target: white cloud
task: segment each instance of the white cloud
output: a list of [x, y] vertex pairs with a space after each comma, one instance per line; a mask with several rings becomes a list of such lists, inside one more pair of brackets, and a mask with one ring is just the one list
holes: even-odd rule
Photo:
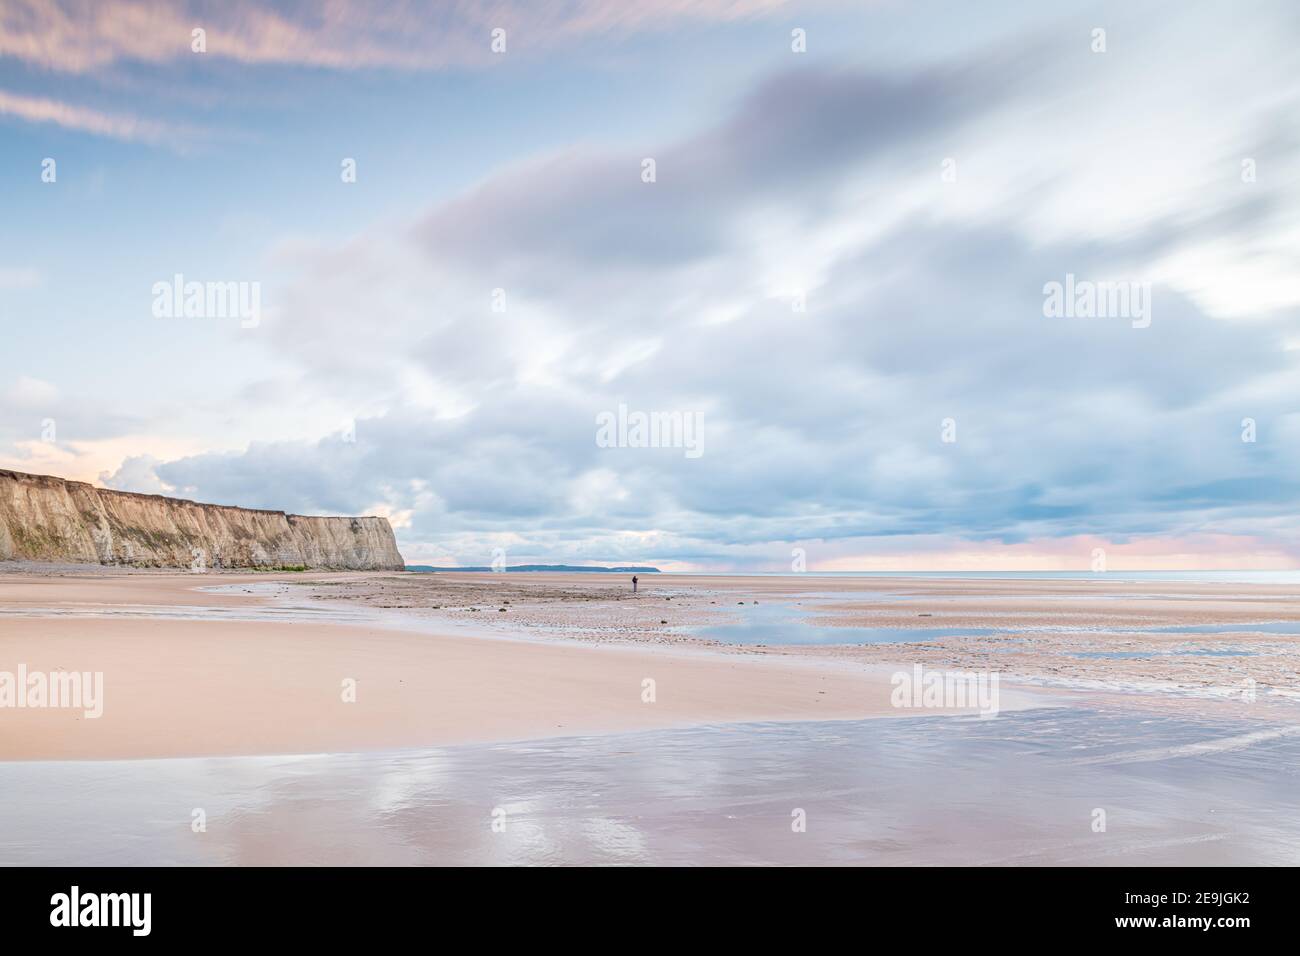
[[59, 389], [54, 385], [46, 381], [26, 376], [20, 376], [6, 389], [4, 397], [6, 403], [21, 409], [51, 410], [59, 398]]

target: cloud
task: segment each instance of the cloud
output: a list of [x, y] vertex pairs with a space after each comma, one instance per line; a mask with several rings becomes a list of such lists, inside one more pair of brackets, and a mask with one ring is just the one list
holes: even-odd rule
[[[1299, 217], [1295, 187], [1282, 176], [1244, 188], [1233, 153], [1259, 133], [1259, 100], [1297, 102], [1294, 81], [1261, 91], [1237, 60], [1196, 61], [1176, 42], [1146, 32], [1167, 75], [1141, 93], [1143, 114], [1130, 118], [1135, 64], [1116, 57], [1114, 71], [1080, 85], [1081, 69], [1107, 69], [1066, 48], [1026, 60], [1006, 41], [962, 62], [880, 70], [815, 67], [773, 75], [700, 132], [646, 151], [578, 146], [518, 163], [397, 226], [284, 252], [294, 276], [275, 292], [280, 310], [263, 338], [299, 372], [302, 390], [357, 407], [355, 441], [311, 435], [157, 463], [156, 478], [204, 500], [342, 514], [379, 507], [411, 517], [399, 533], [408, 552], [483, 563], [496, 545], [519, 557], [785, 567], [795, 543], [842, 561], [870, 554], [930, 554], [936, 541], [955, 554], [1055, 554], [1103, 540], [1150, 555], [1149, 538], [1213, 544], [1215, 534], [1238, 540], [1240, 554], [1292, 555], [1300, 448], [1297, 377], [1300, 300], [1284, 282]], [[1136, 329], [1128, 317], [1052, 319], [1043, 313], [1043, 285], [1067, 276], [1149, 281], [1154, 303], [1150, 327]], [[601, 448], [595, 441], [596, 415], [619, 407], [701, 416], [706, 454], [692, 460], [679, 448]], [[1243, 237], [1271, 290], [1264, 298], [1236, 272]], [[1133, 189], [1117, 170], [1133, 165], [1162, 171], [1147, 188]], [[1232, 110], [1188, 116], [1185, 101], [1232, 101]], [[957, 156], [957, 182], [941, 179], [942, 160]], [[656, 159], [656, 182], [640, 178], [645, 153]], [[1256, 441], [1242, 441], [1245, 418], [1257, 423]], [[943, 421], [953, 419], [957, 441], [943, 441]]]
[[4, 396], [5, 403], [14, 407], [27, 410], [34, 409], [48, 409], [54, 406], [59, 397], [59, 391], [56, 386], [46, 381], [26, 376], [19, 376], [6, 390]]
[[158, 459], [149, 455], [142, 455], [129, 457], [113, 472], [104, 471], [99, 474], [99, 481], [104, 487], [117, 490], [127, 490], [139, 493], [164, 495], [173, 493], [175, 489], [161, 481], [156, 472], [156, 468], [160, 463]]
[[193, 130], [163, 122], [145, 119], [123, 114], [112, 114], [44, 97], [32, 97], [0, 90], [0, 115], [14, 116], [30, 122], [54, 124], [65, 128], [128, 141], [139, 141], [154, 144], [165, 143], [176, 144], [181, 138], [193, 134]]
[[726, 22], [770, 13], [786, 6], [785, 0], [645, 0], [634, 4], [610, 0], [550, 0], [546, 2], [389, 2], [288, 2], [276, 9], [253, 0], [225, 0], [219, 3], [184, 0], [11, 0], [0, 8], [0, 56], [13, 57], [42, 68], [70, 73], [88, 73], [123, 62], [162, 63], [192, 56], [191, 31], [199, 27], [207, 32], [207, 56], [249, 64], [281, 64], [337, 69], [383, 68], [425, 70], [488, 64], [493, 58], [488, 46], [493, 28], [507, 28], [508, 51], [526, 55], [588, 37], [664, 28], [679, 23]]
[[744, 216], [758, 216], [775, 207], [805, 221], [823, 216], [844, 176], [926, 135], [955, 127], [981, 112], [983, 99], [1001, 100], [1009, 93], [1000, 71], [970, 67], [897, 76], [850, 70], [795, 70], [773, 76], [744, 99], [730, 118], [714, 129], [654, 152], [656, 182], [641, 182], [643, 154], [574, 150], [519, 165], [429, 214], [415, 230], [430, 255], [480, 268], [528, 269], [530, 280], [542, 285], [546, 274], [558, 261], [580, 262], [603, 269], [673, 267], [701, 261], [732, 248]]

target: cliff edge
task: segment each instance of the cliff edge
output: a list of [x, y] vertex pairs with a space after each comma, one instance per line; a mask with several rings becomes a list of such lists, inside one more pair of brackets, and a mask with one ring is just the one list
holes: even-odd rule
[[306, 566], [313, 569], [402, 570], [405, 566], [389, 522], [383, 517], [310, 517], [102, 489], [83, 482], [0, 470], [0, 559], [156, 567], [190, 567], [233, 568]]

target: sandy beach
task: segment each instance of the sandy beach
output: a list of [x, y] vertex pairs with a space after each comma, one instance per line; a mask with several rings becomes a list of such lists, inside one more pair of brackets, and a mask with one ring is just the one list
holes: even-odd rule
[[[1288, 773], [1300, 736], [1295, 697], [1297, 606], [1291, 585], [1164, 582], [644, 575], [635, 595], [622, 577], [600, 574], [187, 573], [11, 564], [0, 567], [0, 672], [103, 674], [101, 716], [61, 707], [0, 709], [0, 786], [25, 796], [0, 808], [0, 862], [219, 864], [637, 863], [934, 864], [1294, 863], [1295, 809]], [[895, 706], [893, 677], [919, 667], [1000, 676], [999, 709]], [[790, 841], [791, 812], [815, 818], [807, 839]], [[1105, 834], [1090, 829], [1098, 807], [1110, 815]], [[511, 820], [506, 836], [493, 831], [494, 814]], [[201, 810], [207, 830], [189, 826]]]
[[[11, 568], [0, 576], [0, 671], [102, 673], [102, 715], [66, 708], [7, 708], [1, 713], [0, 760], [86, 759], [350, 752], [671, 728], [726, 722], [847, 720], [913, 714], [891, 704], [891, 675], [916, 666], [1000, 673], [1003, 709], [1089, 698], [1269, 718], [1290, 716], [1299, 636], [1250, 633], [1249, 621], [1294, 621], [1300, 616], [1285, 586], [1151, 585], [804, 578], [646, 577], [637, 593], [609, 575], [213, 574]], [[739, 619], [781, 608], [804, 615], [767, 625], [781, 634], [814, 633], [820, 643], [727, 643], [725, 634]], [[1254, 681], [1255, 707], [1241, 708], [1235, 699], [1244, 680]], [[973, 631], [965, 636], [933, 637], [936, 622]], [[1170, 633], [1179, 626], [1226, 628], [1223, 634]], [[882, 643], [860, 640], [880, 632], [890, 636]]]
[[[571, 642], [511, 640], [501, 633], [466, 634], [455, 622], [404, 629], [390, 618], [363, 626], [327, 620], [220, 620], [220, 612], [277, 604], [275, 576], [129, 573], [40, 576], [19, 571], [0, 577], [0, 670], [103, 672], [103, 714], [93, 719], [74, 709], [8, 709], [1, 712], [0, 759], [110, 759], [178, 756], [342, 752], [761, 720], [849, 719], [893, 714], [888, 672], [844, 663], [716, 654], [701, 647], [582, 646]], [[372, 576], [347, 574], [326, 587], [367, 586]], [[179, 611], [193, 616], [158, 620], [160, 614]], [[345, 695], [345, 682], [354, 682], [355, 694]]]
[[1091, 694], [1117, 692], [1133, 703], [1164, 705], [1185, 697], [1201, 709], [1248, 695], [1253, 706], [1237, 715], [1291, 715], [1300, 699], [1300, 585], [1208, 581], [1135, 581], [1118, 574], [1079, 579], [856, 577], [793, 575], [762, 577], [657, 574], [643, 577], [637, 594], [611, 575], [533, 574], [372, 575], [304, 583], [298, 590], [316, 602], [399, 612], [417, 620], [461, 624], [498, 633], [599, 644], [707, 649], [744, 657], [840, 661], [866, 668], [922, 665], [1002, 674], [1004, 681], [1042, 688], [1072, 689]]

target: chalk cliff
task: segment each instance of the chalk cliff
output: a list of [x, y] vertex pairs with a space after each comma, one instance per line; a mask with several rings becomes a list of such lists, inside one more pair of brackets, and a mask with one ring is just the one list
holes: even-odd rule
[[306, 566], [321, 569], [403, 569], [405, 565], [386, 517], [309, 517], [101, 489], [79, 481], [0, 470], [0, 559], [161, 567], [194, 567], [197, 561], [210, 568]]

